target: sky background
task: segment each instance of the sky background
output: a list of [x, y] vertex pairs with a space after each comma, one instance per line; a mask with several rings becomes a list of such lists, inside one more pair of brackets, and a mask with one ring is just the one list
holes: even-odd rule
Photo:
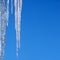
[[[20, 44], [21, 42], [20, 46], [21, 45], [20, 47], [19, 56], [18, 60], [60, 60], [60, 0], [23, 0], [22, 14], [21, 21], [21, 40]], [[5, 60], [14, 60], [18, 59], [16, 57], [16, 45], [15, 41], [16, 43], [15, 34], [15, 30], [14, 25], [15, 27], [14, 22], [14, 17], [10, 12], [9, 23], [9, 24], [7, 28], [6, 41], [5, 56]]]

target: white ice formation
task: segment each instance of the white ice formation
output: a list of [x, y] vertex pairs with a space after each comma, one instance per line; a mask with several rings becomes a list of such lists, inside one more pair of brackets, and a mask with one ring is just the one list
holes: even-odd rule
[[16, 51], [17, 57], [18, 55], [18, 51], [20, 47], [20, 32], [21, 28], [20, 30], [21, 25], [20, 27], [21, 23], [21, 14], [22, 4], [22, 0], [16, 0], [14, 1], [15, 11], [15, 23], [16, 35], [16, 41], [17, 39], [16, 44], [16, 49], [17, 47]]
[[[0, 60], [4, 60], [4, 52], [5, 44], [6, 36], [5, 38], [6, 34], [6, 26], [8, 26], [9, 15], [10, 11], [10, 4], [11, 6], [11, 13], [13, 14], [13, 11], [14, 13], [15, 15], [15, 23], [16, 37], [16, 54], [18, 57], [18, 54], [20, 46], [20, 38], [21, 24], [21, 18], [22, 4], [22, 0], [0, 0]], [[14, 12], [13, 10], [14, 7], [15, 10]], [[10, 3], [11, 1], [11, 5]], [[7, 3], [6, 4], [6, 2], [7, 2]], [[3, 7], [3, 8], [2, 9], [2, 7]]]

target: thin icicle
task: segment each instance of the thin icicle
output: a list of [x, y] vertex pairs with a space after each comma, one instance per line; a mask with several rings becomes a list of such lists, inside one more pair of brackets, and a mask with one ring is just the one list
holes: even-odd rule
[[[17, 6], [18, 8], [17, 4], [17, 0], [14, 0], [15, 10], [15, 30], [18, 31], [16, 30], [17, 28], [17, 18], [18, 20], [17, 15]], [[18, 47], [16, 42], [16, 48]], [[16, 54], [18, 57], [17, 51]], [[17, 36], [17, 33], [16, 31], [16, 35]], [[16, 37], [16, 39], [18, 38]], [[18, 49], [16, 49], [16, 50], [17, 50]]]
[[7, 0], [7, 26], [8, 26], [9, 14], [9, 0]]
[[21, 14], [22, 4], [22, 0], [16, 0], [14, 1], [15, 5], [15, 23], [16, 35], [16, 54], [18, 57], [18, 53], [20, 46], [20, 31], [21, 27], [20, 29], [21, 19]]

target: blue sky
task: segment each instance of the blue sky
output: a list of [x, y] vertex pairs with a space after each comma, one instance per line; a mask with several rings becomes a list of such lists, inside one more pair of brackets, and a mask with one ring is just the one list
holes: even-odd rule
[[[60, 1], [58, 0], [23, 0], [22, 16], [21, 23], [21, 47], [19, 52], [19, 56], [18, 60], [60, 60]], [[16, 60], [15, 45], [16, 45], [15, 41], [16, 42], [15, 36], [14, 21], [14, 16], [10, 14], [9, 22], [9, 26], [7, 27], [7, 31], [6, 40], [7, 38], [6, 42], [5, 55], [5, 60]]]

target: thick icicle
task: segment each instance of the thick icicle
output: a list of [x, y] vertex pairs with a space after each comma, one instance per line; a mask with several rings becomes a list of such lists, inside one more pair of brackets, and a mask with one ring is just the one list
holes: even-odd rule
[[[6, 34], [6, 9], [5, 0], [0, 0], [0, 60], [4, 60], [4, 52], [5, 44], [5, 40], [6, 36], [5, 38]], [[3, 7], [3, 8], [2, 9], [2, 7]]]
[[18, 53], [20, 46], [20, 32], [21, 26], [20, 28], [21, 20], [21, 14], [22, 4], [22, 0], [14, 0], [15, 6], [15, 23], [16, 35], [16, 54], [18, 57]]

